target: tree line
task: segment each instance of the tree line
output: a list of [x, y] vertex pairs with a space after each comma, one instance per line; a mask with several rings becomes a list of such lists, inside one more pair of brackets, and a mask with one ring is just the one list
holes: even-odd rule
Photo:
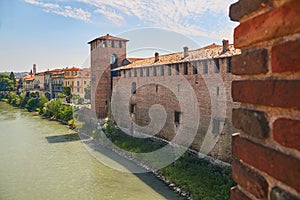
[[39, 113], [39, 114], [48, 118], [55, 119], [62, 122], [66, 123], [71, 126], [74, 127], [73, 112], [73, 108], [71, 105], [63, 104], [61, 98], [48, 100], [48, 99], [44, 94], [40, 95], [38, 93], [34, 93], [26, 92], [18, 94], [15, 92], [9, 92], [9, 94], [0, 94], [0, 100], [4, 101], [16, 107], [22, 108], [26, 109], [31, 112], [35, 111]]
[[13, 72], [11, 72], [10, 75], [4, 74], [0, 74], [0, 91], [13, 91], [16, 85], [16, 80], [15, 76]]

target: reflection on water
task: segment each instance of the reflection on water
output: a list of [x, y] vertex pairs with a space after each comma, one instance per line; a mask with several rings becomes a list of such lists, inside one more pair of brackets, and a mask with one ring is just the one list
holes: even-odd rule
[[[36, 114], [19, 109], [14, 108], [4, 103], [0, 102], [0, 158], [1, 162], [0, 167], [0, 199], [102, 199], [177, 199], [176, 195], [154, 177], [150, 174], [142, 174], [136, 175], [116, 171], [102, 164], [89, 154], [83, 144], [79, 139], [77, 133], [56, 122], [42, 119]], [[103, 154], [97, 152], [100, 156], [106, 156]]]

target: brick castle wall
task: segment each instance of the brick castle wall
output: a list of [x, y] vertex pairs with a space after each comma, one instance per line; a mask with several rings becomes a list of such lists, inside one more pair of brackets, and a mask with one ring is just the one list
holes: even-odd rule
[[[229, 72], [231, 64], [231, 57], [216, 59], [215, 61], [211, 59], [188, 63], [188, 72], [185, 76], [184, 68], [184, 64], [179, 64], [179, 75], [177, 75], [175, 64], [171, 66], [171, 75], [169, 75], [169, 70], [167, 65], [163, 66], [163, 73], [161, 66], [149, 67], [130, 69], [121, 72], [121, 77], [114, 78], [114, 88], [115, 98], [119, 103], [113, 102], [113, 105], [117, 105], [113, 116], [115, 120], [120, 122], [118, 126], [131, 130], [132, 128], [131, 118], [137, 124], [144, 127], [150, 123], [149, 109], [156, 104], [160, 105], [165, 109], [167, 116], [166, 122], [163, 127], [156, 135], [157, 136], [171, 141], [175, 135], [175, 111], [182, 112], [179, 102], [187, 103], [189, 96], [187, 93], [187, 85], [191, 86], [192, 90], [195, 94], [197, 102], [187, 106], [194, 110], [199, 108], [200, 114], [199, 123], [197, 133], [190, 148], [198, 151], [209, 142], [209, 134], [215, 143], [214, 148], [208, 152], [203, 152], [221, 160], [231, 162], [231, 138], [230, 134], [235, 130], [232, 125], [231, 120], [231, 116], [232, 108], [238, 108], [240, 103], [233, 103], [231, 96], [231, 82], [239, 78], [233, 75]], [[218, 111], [218, 106], [224, 108], [224, 120], [218, 113], [212, 116], [212, 105]], [[219, 73], [215, 73], [215, 62], [219, 62], [220, 69]], [[132, 94], [131, 87], [134, 82], [136, 85], [136, 94]], [[212, 129], [217, 129], [213, 126], [219, 126], [218, 132], [212, 134]], [[204, 73], [204, 65], [208, 65], [208, 72]], [[128, 113], [132, 112], [130, 116], [124, 117], [124, 112]], [[186, 117], [185, 113], [181, 113], [181, 118]], [[131, 98], [121, 98], [129, 95]], [[194, 66], [197, 70], [197, 74], [195, 74]], [[153, 132], [146, 132], [146, 134], [153, 134]], [[218, 125], [212, 121], [217, 120]], [[132, 105], [135, 110], [130, 110]], [[187, 130], [186, 136], [190, 133]], [[147, 72], [149, 69], [149, 77]], [[222, 95], [224, 99], [220, 98]], [[186, 127], [186, 130], [190, 127]]]

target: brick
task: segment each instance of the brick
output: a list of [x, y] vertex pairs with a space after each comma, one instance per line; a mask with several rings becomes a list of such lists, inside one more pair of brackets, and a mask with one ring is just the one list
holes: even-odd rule
[[245, 133], [252, 136], [259, 138], [267, 138], [269, 135], [269, 124], [268, 120], [267, 120], [264, 112], [239, 108], [240, 109], [233, 109], [232, 116], [232, 121], [235, 128], [240, 129]]
[[235, 3], [230, 6], [230, 10], [229, 15], [231, 20], [234, 21], [238, 21], [243, 17], [250, 14], [255, 11], [258, 11], [264, 8], [272, 5], [272, 0], [241, 0]]
[[268, 184], [264, 177], [258, 173], [254, 171], [245, 165], [240, 162], [235, 160], [232, 164], [232, 168], [233, 178], [238, 184], [240, 186], [252, 194], [257, 198], [260, 199], [267, 199], [268, 193]]
[[242, 81], [232, 81], [232, 97], [234, 101], [246, 103], [257, 104], [275, 107], [290, 108], [300, 109], [300, 93], [294, 91], [300, 91], [300, 80], [246, 80]]
[[232, 187], [231, 190], [231, 198], [229, 199], [234, 200], [252, 200], [247, 196], [241, 191], [236, 187]]
[[241, 55], [235, 56], [232, 59], [232, 73], [237, 75], [254, 74], [264, 74], [268, 72], [268, 51], [265, 49], [255, 49], [257, 50], [253, 50], [243, 51]]
[[291, 156], [289, 156], [278, 151], [269, 148], [260, 144], [256, 143], [244, 138], [241, 138], [240, 135], [234, 135], [232, 139], [232, 152], [235, 157], [252, 166], [259, 170], [263, 171], [276, 179], [290, 186], [295, 189], [299, 192], [300, 190], [300, 160]]
[[300, 200], [300, 198], [293, 195], [282, 189], [278, 187], [273, 187], [275, 188], [272, 188], [270, 195], [270, 199], [273, 200]]
[[297, 41], [290, 41], [273, 47], [271, 51], [271, 55], [272, 71], [275, 72], [279, 73], [284, 72], [295, 72], [300, 71], [300, 40], [295, 40]]
[[280, 118], [275, 121], [273, 127], [273, 139], [282, 145], [287, 147], [292, 148], [299, 150], [300, 150], [300, 136], [299, 132], [300, 128], [300, 121], [298, 120], [294, 120], [290, 119]]
[[234, 43], [236, 48], [241, 48], [245, 47], [250, 46], [259, 42], [266, 41], [287, 35], [300, 32], [300, 19], [299, 15], [300, 11], [300, 7], [299, 0], [292, 0], [274, 10], [273, 10], [263, 14], [255, 17], [247, 21], [243, 22], [235, 29], [234, 36]]

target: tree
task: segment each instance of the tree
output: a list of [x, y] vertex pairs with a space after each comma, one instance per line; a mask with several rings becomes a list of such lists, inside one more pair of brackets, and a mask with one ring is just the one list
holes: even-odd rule
[[16, 86], [16, 80], [15, 76], [13, 72], [11, 72], [9, 76], [9, 79], [13, 81], [13, 84], [15, 88]]
[[71, 101], [70, 102], [71, 99], [71, 88], [69, 87], [63, 87], [63, 93], [66, 97], [66, 100], [69, 104]]
[[71, 94], [71, 88], [69, 87], [63, 87], [63, 92], [68, 98]]
[[80, 97], [77, 102], [79, 104], [83, 104], [84, 102], [84, 98]]
[[90, 101], [91, 97], [91, 89], [89, 85], [88, 87], [84, 88], [84, 93], [85, 91], [84, 97], [85, 99], [89, 99]]
[[0, 74], [0, 91], [12, 91], [14, 89], [14, 85], [12, 80], [10, 80], [9, 76], [5, 74]]

